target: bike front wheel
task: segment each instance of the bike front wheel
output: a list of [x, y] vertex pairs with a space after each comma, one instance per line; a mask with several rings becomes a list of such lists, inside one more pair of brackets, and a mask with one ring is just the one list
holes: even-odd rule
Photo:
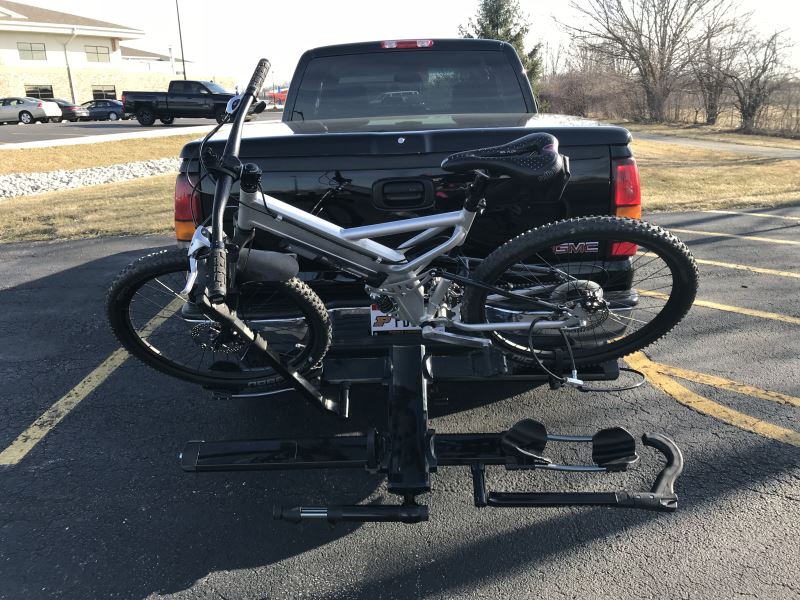
[[[275, 386], [283, 381], [256, 348], [225, 325], [208, 318], [198, 306], [178, 294], [186, 284], [189, 267], [186, 250], [172, 249], [154, 253], [139, 259], [124, 269], [110, 287], [107, 305], [109, 322], [120, 343], [133, 355], [149, 366], [171, 376], [210, 387], [228, 388], [263, 387]], [[331, 338], [331, 323], [322, 301], [306, 284], [295, 278], [284, 282], [254, 282], [241, 285], [238, 295], [232, 295], [228, 303], [249, 326], [263, 337], [271, 348], [279, 353], [286, 364], [302, 374], [314, 368], [326, 354]]]
[[[461, 316], [466, 323], [531, 323], [531, 328], [487, 333], [496, 348], [523, 362], [540, 362], [549, 368], [559, 363], [566, 368], [570, 363], [570, 349], [576, 365], [590, 365], [620, 358], [643, 348], [665, 335], [683, 318], [693, 303], [698, 287], [698, 273], [695, 261], [684, 244], [665, 229], [637, 220], [611, 217], [582, 217], [554, 223], [526, 232], [492, 252], [475, 271], [473, 279], [513, 294], [512, 298], [471, 285], [465, 291]], [[565, 314], [580, 317], [580, 323], [568, 328], [533, 331], [535, 321], [563, 319]], [[533, 299], [562, 307], [561, 312], [534, 304]]]

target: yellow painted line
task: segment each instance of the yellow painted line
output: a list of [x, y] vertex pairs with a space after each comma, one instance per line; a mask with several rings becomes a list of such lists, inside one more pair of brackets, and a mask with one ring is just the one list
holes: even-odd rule
[[[83, 400], [103, 383], [127, 359], [128, 353], [121, 348], [116, 350], [65, 395], [57, 401], [40, 416], [4, 450], [0, 454], [0, 465], [8, 466], [17, 464], [57, 425]], [[181, 307], [184, 301], [177, 297], [145, 325], [139, 334], [145, 337], [149, 335]], [[166, 311], [166, 316], [162, 315]]]
[[[742, 270], [757, 273], [792, 278], [796, 278], [800, 279], [800, 273], [796, 273], [788, 271], [784, 271], [746, 265], [735, 263], [730, 263], [705, 259], [699, 259], [695, 257], [695, 263], [738, 270]], [[658, 256], [651, 252], [645, 251], [638, 251], [636, 256], [653, 257]]]
[[748, 271], [754, 273], [778, 276], [790, 278], [795, 278], [800, 279], [800, 273], [795, 273], [788, 271], [777, 270], [738, 264], [695, 258], [695, 262], [705, 265], [722, 267], [724, 268]]
[[641, 351], [629, 356], [625, 360], [631, 367], [644, 373], [650, 382], [682, 404], [700, 413], [714, 418], [736, 427], [759, 435], [795, 446], [800, 448], [800, 433], [789, 429], [760, 420], [710, 400], [692, 391], [660, 372], [660, 366], [652, 362]]
[[786, 245], [800, 246], [800, 241], [772, 238], [725, 233], [694, 230], [670, 228], [668, 230], [672, 232], [693, 234], [714, 237], [720, 237], [736, 239], [740, 239]]
[[[800, 318], [788, 315], [728, 305], [702, 300], [695, 300], [693, 305], [728, 312], [783, 322], [795, 325], [800, 325]], [[638, 290], [638, 294], [642, 296], [652, 297], [667, 300], [669, 296], [659, 292]]]
[[794, 216], [789, 216], [765, 213], [756, 213], [742, 212], [723, 210], [706, 210], [701, 212], [721, 214], [725, 214], [749, 216], [764, 218], [773, 218], [796, 221], [800, 221], [800, 217]]
[[679, 378], [756, 398], [793, 406], [800, 407], [800, 398], [781, 393], [754, 387], [744, 383], [716, 376], [684, 369], [659, 363], [653, 363], [658, 371], [666, 375], [671, 375]]

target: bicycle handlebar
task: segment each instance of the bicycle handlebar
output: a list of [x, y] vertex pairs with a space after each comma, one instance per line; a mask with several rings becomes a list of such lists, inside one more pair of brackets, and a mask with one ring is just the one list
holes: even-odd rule
[[227, 293], [227, 252], [225, 248], [214, 248], [210, 254], [210, 261], [208, 295], [211, 302], [215, 304], [223, 302]]
[[257, 95], [261, 88], [271, 67], [271, 63], [265, 58], [259, 59], [259, 61], [257, 66], [245, 91], [245, 93], [255, 97]]

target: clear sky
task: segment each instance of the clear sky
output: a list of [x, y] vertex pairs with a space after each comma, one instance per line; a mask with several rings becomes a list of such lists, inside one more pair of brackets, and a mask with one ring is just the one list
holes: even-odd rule
[[[458, 25], [466, 23], [476, 10], [478, 0], [333, 0], [323, 1], [301, 0], [179, 0], [186, 57], [196, 65], [187, 65], [187, 74], [191, 78], [193, 69], [201, 69], [208, 75], [231, 76], [245, 84], [258, 59], [263, 56], [272, 61], [274, 81], [278, 83], [289, 80], [300, 55], [306, 49], [327, 44], [388, 39], [458, 37]], [[147, 31], [146, 38], [128, 44], [134, 47], [167, 54], [168, 46], [173, 45], [175, 57], [179, 55], [175, 0], [137, 0], [133, 3], [108, 0], [17, 0], [42, 7], [109, 21]], [[741, 9], [753, 11], [752, 25], [763, 32], [783, 30], [797, 42], [789, 60], [800, 70], [800, 2], [793, 0], [740, 0]], [[528, 13], [531, 25], [529, 44], [539, 41], [554, 47], [566, 39], [553, 19], [568, 23], [575, 15], [566, 0], [519, 0], [523, 10]]]

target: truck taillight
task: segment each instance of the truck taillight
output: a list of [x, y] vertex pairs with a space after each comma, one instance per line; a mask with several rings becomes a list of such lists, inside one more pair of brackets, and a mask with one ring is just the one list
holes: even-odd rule
[[[641, 219], [641, 188], [638, 167], [634, 158], [623, 158], [612, 160], [612, 188], [613, 208], [616, 216], [637, 219]], [[618, 257], [627, 257], [635, 255], [637, 251], [637, 245], [627, 242], [614, 242], [611, 246], [611, 256]]]
[[188, 173], [180, 173], [176, 180], [174, 199], [174, 218], [176, 239], [179, 241], [191, 241], [193, 235], [196, 227], [202, 217], [201, 214], [200, 195], [196, 192]]
[[433, 46], [433, 40], [427, 39], [418, 39], [416, 40], [389, 40], [381, 42], [381, 47], [385, 49], [397, 49], [420, 48], [429, 48]]
[[634, 158], [624, 158], [612, 160], [612, 190], [614, 211], [617, 216], [637, 219], [641, 218], [641, 188], [638, 167]]
[[122, 105], [123, 104], [125, 103], [125, 95], [122, 95], [121, 98]]

